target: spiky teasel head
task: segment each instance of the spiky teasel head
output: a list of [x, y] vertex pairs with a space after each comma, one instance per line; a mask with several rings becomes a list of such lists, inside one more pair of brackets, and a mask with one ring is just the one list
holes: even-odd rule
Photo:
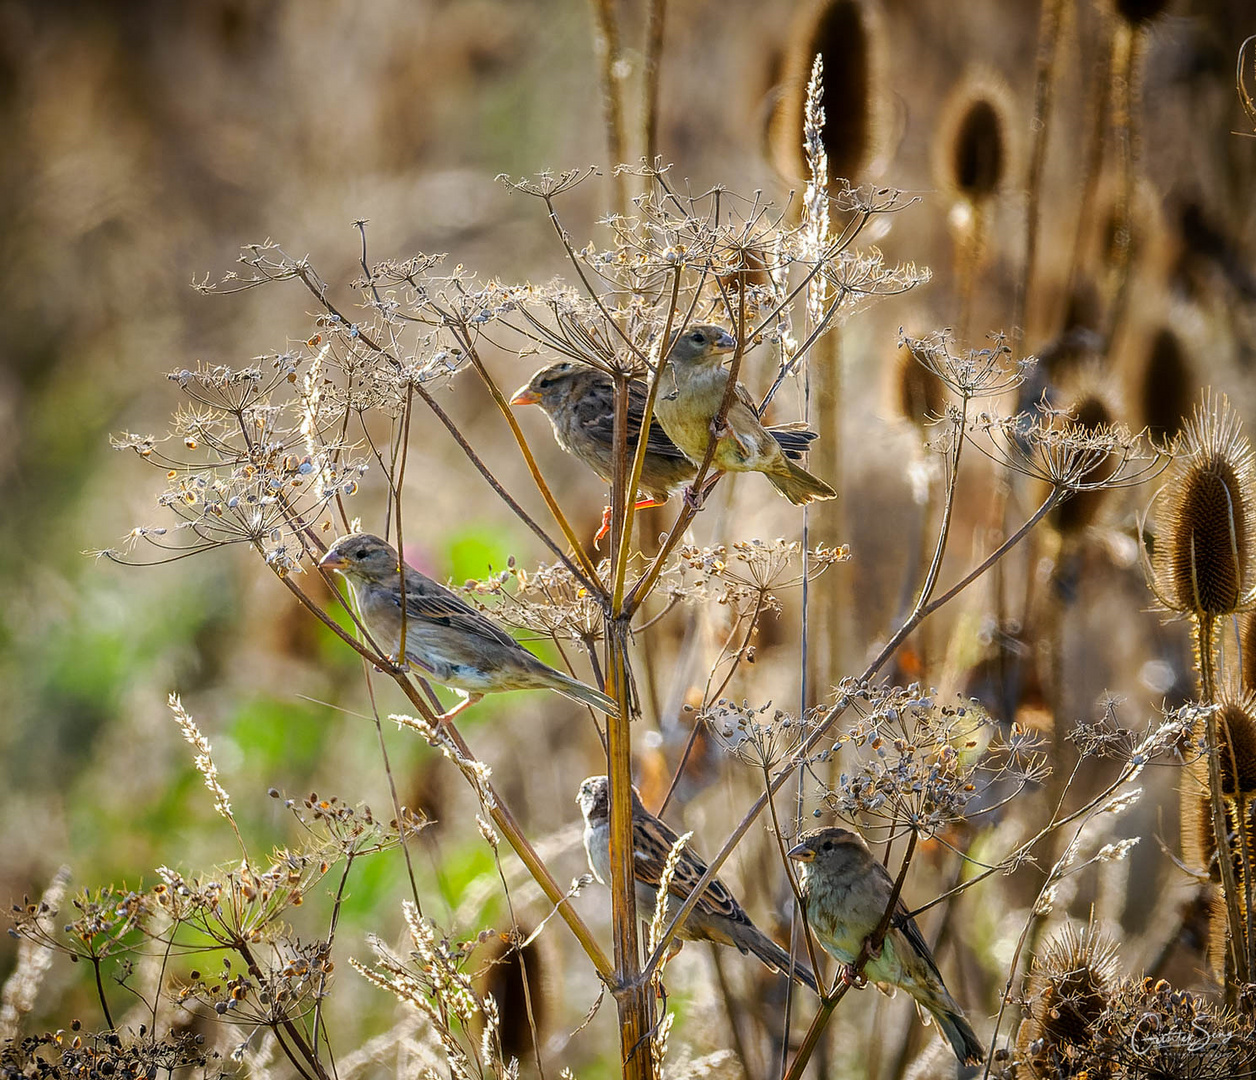
[[807, 86], [816, 54], [823, 60], [825, 120], [822, 139], [828, 161], [829, 191], [837, 190], [843, 178], [854, 184], [864, 179], [869, 166], [881, 147], [884, 106], [882, 100], [884, 34], [880, 10], [875, 0], [821, 0], [817, 3], [800, 5], [781, 70], [782, 83], [777, 104], [769, 120], [767, 140], [771, 158], [778, 172], [790, 183], [803, 183], [808, 176], [802, 136]]
[[1168, 326], [1162, 326], [1151, 336], [1137, 374], [1137, 392], [1142, 421], [1146, 424], [1149, 436], [1159, 444], [1167, 444], [1178, 435], [1189, 412], [1196, 382], [1183, 344], [1177, 333]]
[[[1221, 880], [1215, 859], [1216, 843], [1209, 792], [1208, 743], [1205, 718], [1201, 715], [1192, 728], [1181, 780], [1181, 843], [1183, 859], [1188, 868]], [[1216, 707], [1218, 750], [1222, 793], [1228, 805], [1241, 794], [1252, 804], [1256, 802], [1256, 693], [1227, 691], [1221, 695]]]
[[1169, 0], [1115, 0], [1114, 5], [1115, 11], [1122, 20], [1132, 27], [1139, 27], [1144, 26], [1155, 20], [1169, 5]]
[[1150, 559], [1151, 587], [1161, 605], [1170, 612], [1209, 620], [1250, 608], [1256, 591], [1256, 456], [1225, 396], [1208, 393], [1175, 442], [1175, 461], [1168, 481], [1158, 495], [1164, 502], [1153, 555]]
[[954, 198], [975, 205], [983, 204], [1004, 188], [1016, 164], [1012, 94], [1000, 76], [986, 69], [971, 69], [951, 92], [939, 118], [933, 149], [933, 170], [937, 184]]
[[1084, 1047], [1090, 1044], [1095, 1023], [1108, 1007], [1119, 976], [1116, 943], [1090, 925], [1079, 930], [1070, 926], [1052, 939], [1036, 959], [1026, 986], [1028, 1016], [1017, 1037], [1022, 1049], [1041, 1039], [1047, 1047]]

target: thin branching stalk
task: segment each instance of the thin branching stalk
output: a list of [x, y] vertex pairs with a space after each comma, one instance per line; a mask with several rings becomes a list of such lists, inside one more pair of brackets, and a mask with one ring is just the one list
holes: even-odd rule
[[[950, 600], [983, 574], [1026, 536], [1067, 493], [1064, 488], [1056, 487], [1031, 517], [983, 562], [943, 595], [930, 602], [922, 595], [915, 609], [858, 678], [861, 683], [873, 677], [884, 665], [919, 623]], [[690, 897], [678, 909], [661, 938], [659, 947], [647, 962], [644, 974], [648, 979], [661, 958], [663, 950], [690, 912], [701, 894], [766, 806], [768, 797], [765, 793], [751, 806], [715, 856], [710, 860], [707, 871], [695, 885]], [[791, 757], [790, 762], [779, 771], [771, 782], [770, 793], [775, 794], [788, 780], [796, 767], [805, 763], [807, 757], [845, 710], [839, 703], [821, 716], [816, 726]]]

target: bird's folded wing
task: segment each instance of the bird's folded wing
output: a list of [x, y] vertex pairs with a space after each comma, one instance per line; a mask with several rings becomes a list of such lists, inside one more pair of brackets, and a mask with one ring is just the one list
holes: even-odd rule
[[423, 582], [416, 588], [407, 588], [405, 599], [406, 612], [409, 617], [445, 626], [464, 633], [481, 637], [511, 648], [519, 648], [518, 644], [506, 631], [448, 590], [434, 582]]
[[937, 967], [927, 943], [914, 919], [908, 914], [906, 908], [900, 901], [898, 908], [891, 920], [891, 925], [901, 931], [916, 954], [923, 959], [931, 971], [941, 983], [942, 977]]
[[[635, 877], [656, 890], [661, 880], [666, 860], [679, 837], [665, 823], [656, 820], [649, 823], [649, 835], [635, 837]], [[744, 911], [719, 879], [714, 879], [703, 891], [694, 910], [709, 916], [722, 916], [741, 923], [749, 921]], [[689, 897], [707, 869], [707, 864], [687, 846], [678, 858], [670, 883], [669, 894], [683, 901]], [[637, 828], [644, 827], [642, 823], [636, 823]]]

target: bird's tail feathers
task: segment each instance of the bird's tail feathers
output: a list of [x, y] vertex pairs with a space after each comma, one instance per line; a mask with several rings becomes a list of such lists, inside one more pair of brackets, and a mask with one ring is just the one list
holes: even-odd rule
[[818, 433], [808, 427], [805, 422], [792, 422], [785, 424], [772, 426], [767, 429], [769, 433], [780, 446], [787, 459], [798, 460], [809, 448], [809, 444], [818, 437]]
[[949, 1010], [940, 1005], [936, 1010], [931, 1010], [933, 1017], [961, 1063], [968, 1064], [979, 1064], [984, 1060], [986, 1053], [985, 1047], [961, 1012]]
[[819, 995], [819, 989], [816, 978], [806, 963], [796, 959], [791, 960], [790, 954], [784, 949], [765, 935], [758, 933], [747, 942], [748, 947], [770, 968], [788, 975], [792, 971], [793, 977]]
[[618, 716], [619, 710], [615, 700], [602, 692], [562, 673], [551, 669], [548, 683], [551, 688], [570, 699], [592, 706], [611, 716]]
[[815, 500], [833, 499], [837, 497], [837, 492], [825, 482], [814, 476], [787, 458], [781, 458], [784, 469], [767, 473], [768, 478], [782, 495], [795, 505], [803, 505]]

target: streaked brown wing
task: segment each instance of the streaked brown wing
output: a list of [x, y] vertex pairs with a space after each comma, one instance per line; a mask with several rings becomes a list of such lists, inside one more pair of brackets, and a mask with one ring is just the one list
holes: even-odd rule
[[[656, 890], [661, 880], [665, 862], [679, 836], [665, 822], [652, 817], [648, 823], [634, 821], [635, 873], [636, 878]], [[703, 891], [694, 910], [708, 915], [725, 917], [738, 922], [750, 922], [747, 915], [720, 880], [716, 878]], [[678, 860], [670, 883], [669, 894], [683, 901], [688, 898], [707, 869], [707, 865], [687, 844]]]
[[[635, 439], [640, 430], [648, 393], [647, 385], [639, 380], [632, 380], [629, 385], [628, 409], [627, 413], [629, 440]], [[657, 421], [652, 419], [647, 438], [647, 451], [663, 457], [679, 460], [688, 460], [687, 456], [674, 444]]]
[[447, 589], [431, 579], [413, 572], [406, 579], [405, 607], [408, 617], [449, 627], [467, 634], [487, 639], [510, 648], [521, 649], [517, 642], [502, 628]]

